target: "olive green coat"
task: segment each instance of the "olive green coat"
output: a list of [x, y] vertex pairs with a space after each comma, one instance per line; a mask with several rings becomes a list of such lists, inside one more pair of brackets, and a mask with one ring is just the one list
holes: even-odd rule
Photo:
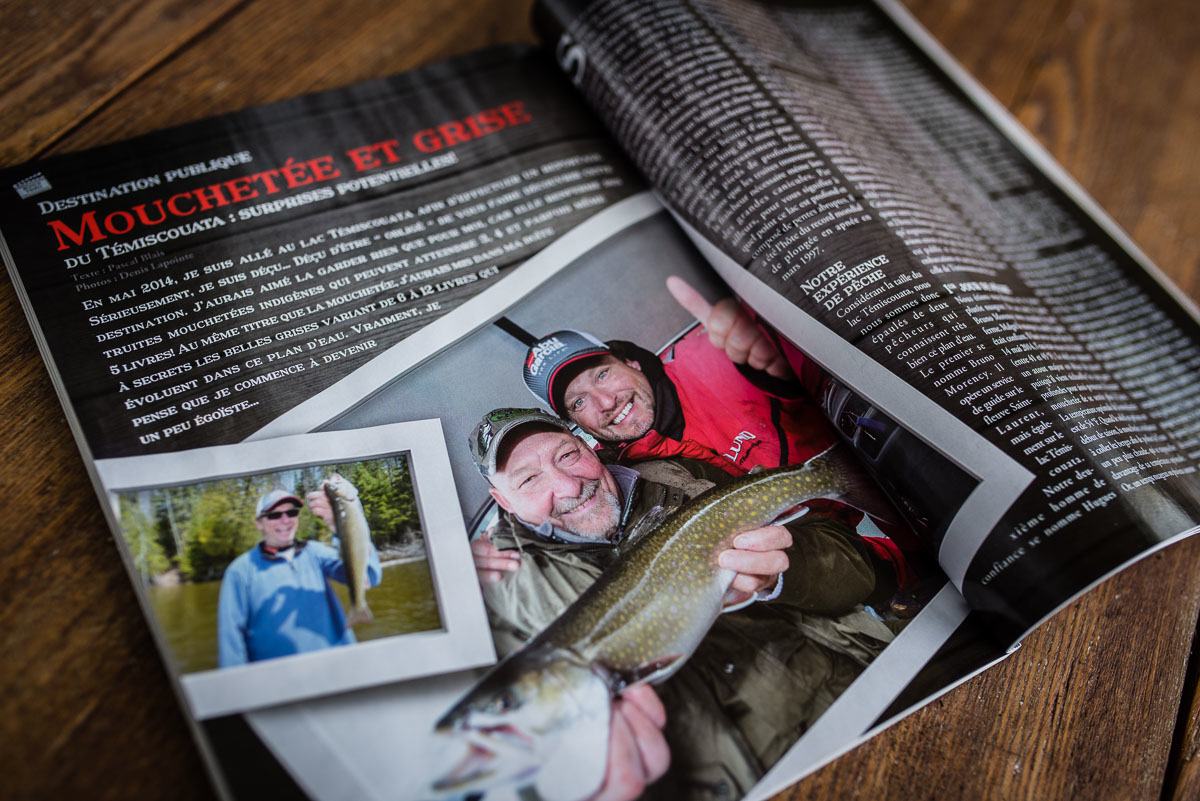
[[[860, 607], [875, 589], [875, 569], [853, 533], [837, 522], [810, 514], [789, 526], [794, 540], [780, 598], [721, 615], [687, 665], [657, 688], [667, 710], [666, 737], [671, 749], [671, 769], [646, 794], [657, 799], [739, 799], [893, 638], [889, 630]], [[503, 656], [518, 649], [564, 611], [625, 549], [686, 501], [713, 485], [674, 462], [660, 461], [632, 465], [641, 476], [625, 506], [622, 537], [616, 545], [549, 542], [505, 514], [493, 533], [494, 545], [523, 552], [520, 569], [483, 588], [498, 651]]]

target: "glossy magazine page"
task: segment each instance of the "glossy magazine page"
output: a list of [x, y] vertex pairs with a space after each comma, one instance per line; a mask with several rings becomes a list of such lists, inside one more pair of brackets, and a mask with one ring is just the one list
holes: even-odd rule
[[[951, 512], [947, 525], [932, 527], [939, 563], [969, 602], [1013, 641], [1052, 611], [1117, 568], [1195, 530], [1199, 501], [1200, 393], [1191, 377], [1200, 361], [1200, 334], [1194, 309], [1039, 147], [893, 3], [617, 2], [544, 2], [542, 20], [564, 68], [725, 280], [767, 321], [840, 380], [846, 392], [825, 396], [838, 424], [917, 523]], [[942, 470], [913, 469], [922, 446], [934, 450], [977, 482], [959, 503], [943, 503], [953, 483]]]

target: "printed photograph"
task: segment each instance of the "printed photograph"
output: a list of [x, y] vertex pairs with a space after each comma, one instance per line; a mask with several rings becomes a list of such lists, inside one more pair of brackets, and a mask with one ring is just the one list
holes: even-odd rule
[[489, 664], [495, 659], [462, 519], [454, 507], [454, 483], [439, 422], [425, 420], [332, 434], [316, 433], [166, 454], [97, 461], [119, 528], [122, 546], [170, 663], [198, 719], [347, 690]]
[[121, 534], [139, 573], [171, 653], [183, 673], [230, 667], [407, 633], [441, 628], [407, 454], [342, 464], [316, 465], [189, 485], [119, 493]]
[[[501, 664], [446, 705], [433, 725], [443, 754], [458, 755], [429, 776], [429, 798], [531, 786], [544, 798], [579, 797], [580, 787], [598, 788], [637, 755], [658, 754], [648, 798], [703, 798], [706, 786], [731, 799], [744, 796], [868, 669], [895, 670], [888, 698], [866, 697], [855, 712], [866, 730], [933, 651], [922, 641], [921, 658], [887, 650], [947, 583], [935, 562], [936, 544], [976, 481], [830, 375], [741, 304], [665, 218], [650, 218], [582, 254], [489, 323], [419, 364], [328, 425], [330, 430], [394, 421], [398, 412], [438, 415], [445, 429], [476, 570]], [[897, 653], [898, 670], [879, 657]]]

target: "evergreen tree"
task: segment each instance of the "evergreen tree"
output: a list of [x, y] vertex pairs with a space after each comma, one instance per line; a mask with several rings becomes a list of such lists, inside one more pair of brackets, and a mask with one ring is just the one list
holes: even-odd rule
[[166, 571], [170, 564], [158, 539], [158, 533], [155, 526], [142, 510], [134, 495], [121, 494], [119, 498], [121, 533], [136, 569], [146, 581]]
[[237, 479], [217, 482], [206, 486], [193, 508], [184, 551], [180, 561], [181, 573], [190, 580], [196, 581], [218, 579], [232, 560], [256, 544], [261, 536], [253, 520], [254, 505], [258, 497], [252, 482]]

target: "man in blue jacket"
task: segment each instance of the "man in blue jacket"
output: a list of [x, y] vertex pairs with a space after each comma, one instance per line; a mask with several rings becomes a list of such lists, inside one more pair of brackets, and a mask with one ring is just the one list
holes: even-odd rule
[[[256, 507], [255, 525], [262, 534], [262, 541], [232, 562], [223, 575], [218, 608], [218, 661], [220, 668], [356, 642], [353, 631], [347, 626], [342, 606], [328, 580], [347, 581], [336, 538], [332, 547], [317, 541], [295, 541], [299, 513], [305, 502], [297, 496], [278, 488], [261, 496]], [[310, 510], [330, 528], [334, 529], [332, 507], [322, 491], [307, 494]], [[370, 547], [367, 575], [369, 586], [376, 586], [381, 578], [381, 564], [373, 543]]]

